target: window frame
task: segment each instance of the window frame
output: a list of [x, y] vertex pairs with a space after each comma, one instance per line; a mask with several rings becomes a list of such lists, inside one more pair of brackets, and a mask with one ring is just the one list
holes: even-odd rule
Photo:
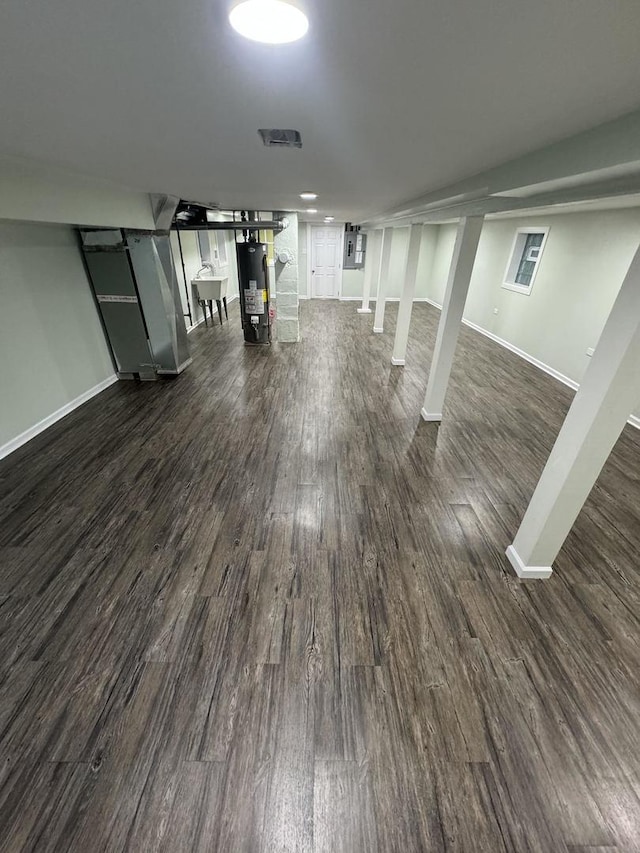
[[[538, 272], [550, 230], [550, 226], [524, 226], [516, 229], [502, 283], [502, 288], [525, 295], [530, 295]], [[529, 285], [517, 283], [515, 279], [522, 260], [522, 252], [526, 243], [526, 235], [517, 259], [515, 255], [522, 235], [542, 234], [543, 238], [539, 250], [538, 256], [535, 260], [535, 264]]]

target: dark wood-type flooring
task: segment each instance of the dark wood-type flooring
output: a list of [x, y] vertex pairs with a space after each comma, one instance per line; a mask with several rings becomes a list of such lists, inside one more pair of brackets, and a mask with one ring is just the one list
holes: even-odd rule
[[547, 581], [518, 582], [504, 557], [566, 411], [572, 392], [468, 328], [463, 328], [443, 425], [421, 423], [419, 418], [438, 317], [434, 308], [416, 305], [406, 369], [390, 367], [396, 307], [389, 305], [385, 335], [371, 334], [371, 317], [356, 315], [356, 303], [303, 303], [301, 344], [245, 349], [234, 304], [230, 323], [193, 332], [194, 363], [178, 380], [148, 384], [118, 383], [0, 464], [0, 851], [142, 851], [252, 853], [411, 853], [415, 851], [535, 851], [566, 853], [640, 850], [640, 461], [640, 434], [627, 428]]

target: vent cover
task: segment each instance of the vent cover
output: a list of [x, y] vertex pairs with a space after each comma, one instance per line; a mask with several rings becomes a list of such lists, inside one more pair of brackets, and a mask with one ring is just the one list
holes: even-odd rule
[[302, 148], [302, 139], [301, 135], [297, 130], [289, 129], [259, 129], [258, 133], [262, 139], [264, 146], [271, 147]]

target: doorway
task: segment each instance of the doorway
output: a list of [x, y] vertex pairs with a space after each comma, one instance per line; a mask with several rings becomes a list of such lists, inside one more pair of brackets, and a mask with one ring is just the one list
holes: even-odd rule
[[342, 241], [343, 231], [341, 226], [311, 226], [310, 231], [310, 277], [311, 285], [310, 292], [311, 298], [330, 299], [339, 299], [341, 291], [342, 269]]

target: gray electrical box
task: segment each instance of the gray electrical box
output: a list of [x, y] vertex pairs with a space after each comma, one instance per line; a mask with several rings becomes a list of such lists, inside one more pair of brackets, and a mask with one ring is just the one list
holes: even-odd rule
[[343, 269], [361, 269], [364, 267], [366, 252], [366, 245], [367, 239], [366, 235], [361, 233], [359, 226], [353, 226], [348, 222], [345, 228], [344, 246]]
[[191, 361], [177, 279], [168, 235], [117, 229], [80, 232], [83, 252], [102, 319], [117, 365], [119, 378], [155, 379], [162, 375], [178, 375]]

